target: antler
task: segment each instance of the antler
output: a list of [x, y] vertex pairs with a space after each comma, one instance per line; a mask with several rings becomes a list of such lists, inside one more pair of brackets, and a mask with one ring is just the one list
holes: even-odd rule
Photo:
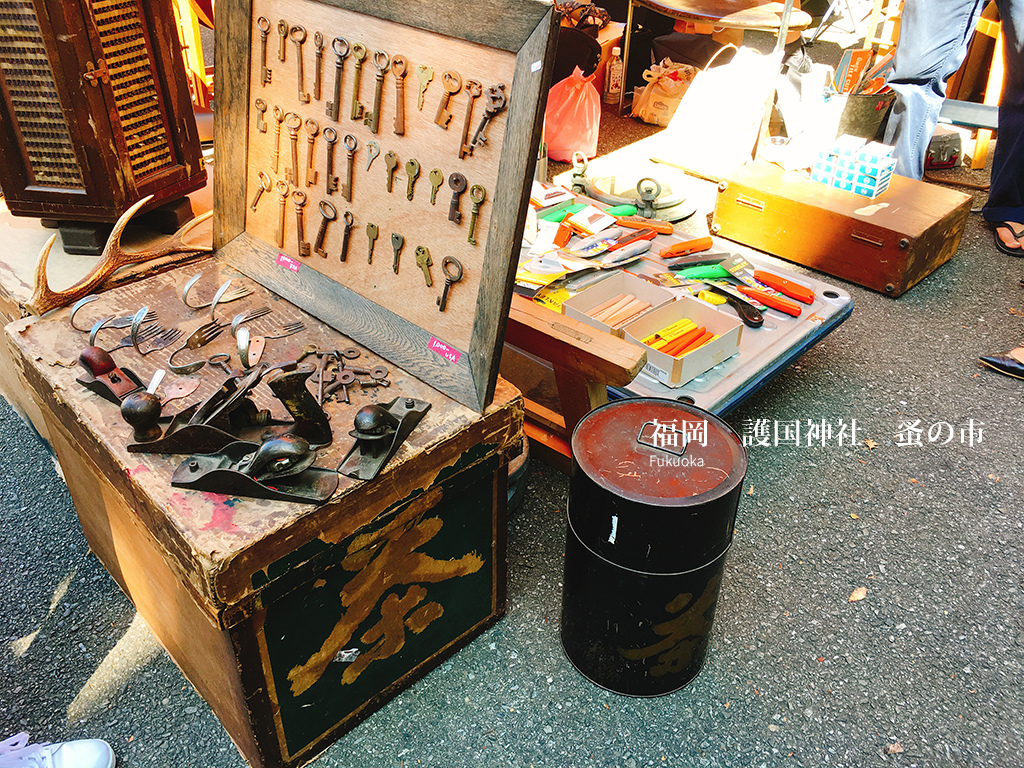
[[64, 291], [54, 291], [49, 287], [46, 274], [47, 259], [57, 234], [50, 238], [41, 251], [35, 274], [35, 286], [33, 294], [26, 306], [32, 313], [41, 315], [53, 309], [64, 306], [90, 293], [121, 267], [132, 264], [141, 263], [173, 253], [200, 253], [213, 251], [210, 245], [189, 245], [184, 242], [184, 237], [197, 226], [212, 216], [212, 210], [189, 221], [172, 236], [152, 249], [128, 253], [122, 250], [120, 243], [121, 236], [131, 217], [153, 198], [150, 194], [134, 204], [116, 221], [99, 260], [91, 271], [79, 282]]

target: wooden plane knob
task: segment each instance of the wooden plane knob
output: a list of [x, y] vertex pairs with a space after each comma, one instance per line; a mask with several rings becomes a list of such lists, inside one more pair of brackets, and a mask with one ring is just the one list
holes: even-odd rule
[[152, 393], [143, 391], [129, 395], [122, 401], [121, 408], [122, 417], [134, 430], [133, 438], [135, 442], [140, 443], [153, 441], [161, 437], [162, 431], [158, 423], [161, 411], [161, 403], [159, 397]]
[[110, 354], [98, 346], [88, 346], [83, 349], [79, 357], [79, 364], [95, 377], [98, 377], [111, 372], [116, 368], [116, 364]]

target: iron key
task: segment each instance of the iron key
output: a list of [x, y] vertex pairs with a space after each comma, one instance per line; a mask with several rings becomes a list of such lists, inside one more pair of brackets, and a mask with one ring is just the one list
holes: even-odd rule
[[391, 241], [394, 253], [393, 270], [395, 274], [399, 274], [399, 262], [401, 253], [405, 243], [404, 237], [400, 234], [396, 233], [392, 233], [391, 237]]
[[468, 242], [476, 246], [475, 232], [480, 208], [486, 197], [486, 191], [483, 186], [478, 184], [472, 186], [469, 192], [470, 199], [473, 203], [469, 228]]
[[505, 109], [507, 102], [507, 97], [504, 92], [506, 84], [500, 83], [489, 88], [487, 93], [488, 103], [481, 121], [475, 133], [469, 148], [471, 156], [476, 145], [487, 143], [487, 138], [485, 132], [488, 125], [495, 116]]
[[352, 46], [352, 54], [355, 61], [355, 67], [352, 102], [351, 117], [352, 120], [358, 120], [362, 118], [365, 110], [359, 100], [359, 90], [360, 86], [362, 65], [367, 57], [367, 51], [364, 45], [360, 43], [357, 43]]
[[306, 172], [306, 186], [311, 187], [316, 185], [318, 178], [318, 172], [314, 165], [314, 148], [315, 140], [320, 132], [319, 124], [312, 118], [305, 119], [305, 126], [308, 136], [307, 140], [308, 144], [308, 162]]
[[268, 174], [259, 170], [258, 177], [260, 184], [250, 205], [251, 210], [255, 211], [257, 210], [257, 206], [264, 192], [269, 192], [272, 188], [272, 181]]
[[323, 60], [324, 41], [322, 33], [319, 31], [314, 32], [315, 58], [314, 79], [313, 90], [313, 97], [317, 100], [321, 100], [322, 92], [322, 82]]
[[473, 111], [476, 99], [482, 94], [483, 90], [482, 84], [478, 81], [469, 79], [466, 83], [465, 89], [469, 97], [469, 102], [467, 106], [459, 155], [460, 159], [464, 159], [466, 155], [470, 153], [470, 133]]
[[350, 52], [349, 44], [345, 38], [337, 37], [332, 40], [332, 48], [335, 54], [335, 75], [333, 99], [326, 104], [326, 112], [329, 117], [336, 122], [339, 120], [339, 116], [342, 87], [342, 81], [344, 61]]
[[420, 164], [414, 159], [410, 159], [405, 166], [405, 170], [408, 178], [407, 193], [407, 200], [412, 201], [414, 197], [414, 187], [420, 173]]
[[255, 101], [255, 106], [257, 113], [256, 128], [261, 133], [267, 133], [267, 124], [264, 118], [268, 106], [265, 100], [261, 98], [257, 98]]
[[380, 112], [382, 103], [383, 89], [383, 84], [385, 76], [390, 66], [390, 59], [387, 53], [381, 50], [375, 50], [372, 61], [377, 71], [375, 83], [375, 92], [373, 108], [371, 112], [365, 113], [364, 118], [364, 124], [369, 126], [371, 130], [374, 134], [378, 133]]
[[326, 193], [330, 195], [337, 191], [339, 183], [339, 178], [334, 173], [334, 159], [335, 145], [338, 140], [338, 135], [336, 131], [333, 127], [325, 127], [323, 131], [324, 138], [327, 145], [326, 169], [325, 182]]
[[307, 37], [306, 30], [301, 26], [292, 26], [290, 32], [290, 37], [297, 49], [298, 98], [301, 103], [310, 103], [310, 94], [304, 90], [304, 67], [302, 51], [302, 47]]
[[415, 251], [416, 255], [416, 262], [423, 273], [427, 287], [432, 287], [432, 280], [429, 268], [432, 264], [432, 262], [429, 251], [425, 246], [418, 246]]
[[453, 191], [453, 195], [449, 211], [448, 219], [460, 225], [462, 218], [462, 214], [460, 208], [461, 197], [467, 188], [467, 181], [464, 175], [456, 172], [450, 175], [448, 182], [449, 186]]
[[302, 119], [297, 113], [288, 113], [285, 117], [285, 126], [288, 128], [291, 145], [291, 149], [292, 163], [291, 168], [286, 171], [286, 180], [294, 185], [298, 186], [298, 131], [302, 124]]
[[378, 226], [373, 223], [367, 223], [366, 230], [369, 245], [368, 252], [368, 264], [372, 264], [372, 260], [375, 243], [378, 237], [379, 231]]
[[304, 192], [297, 190], [292, 193], [292, 197], [296, 212], [296, 233], [300, 257], [308, 257], [310, 254], [310, 244], [304, 239], [304, 208], [307, 202], [307, 197]]
[[279, 196], [279, 218], [277, 234], [278, 249], [284, 249], [286, 207], [289, 191], [289, 187], [287, 183], [283, 181], [277, 181], [277, 189]]
[[346, 211], [343, 216], [344, 226], [342, 244], [339, 259], [342, 263], [346, 261], [348, 252], [352, 227], [353, 229], [354, 219], [353, 215], [350, 211]]
[[439, 307], [439, 311], [444, 312], [446, 308], [450, 288], [453, 284], [462, 280], [463, 274], [463, 268], [460, 262], [454, 257], [446, 256], [442, 262], [442, 270], [445, 276], [445, 285], [441, 296], [436, 299], [436, 302]]
[[341, 194], [348, 202], [352, 202], [352, 190], [353, 178], [354, 158], [358, 143], [356, 139], [351, 133], [344, 137], [343, 143], [347, 151], [347, 157], [346, 180], [341, 189]]
[[431, 205], [435, 205], [437, 193], [439, 189], [444, 182], [445, 178], [443, 172], [438, 168], [433, 168], [428, 177], [432, 185], [431, 198]]
[[397, 55], [392, 59], [391, 70], [395, 78], [396, 86], [396, 114], [394, 124], [394, 134], [401, 136], [405, 134], [405, 98], [404, 94], [405, 86], [405, 79], [407, 75], [408, 65], [407, 61], [402, 55]]
[[273, 112], [276, 122], [275, 143], [273, 155], [273, 171], [276, 175], [279, 171], [280, 145], [281, 129], [283, 122], [285, 118], [285, 114], [281, 107], [274, 105]]
[[333, 204], [323, 199], [319, 204], [319, 209], [322, 219], [316, 238], [314, 245], [314, 251], [323, 258], [327, 258], [327, 253], [323, 246], [325, 239], [328, 226], [331, 222], [337, 220], [337, 211]]
[[277, 25], [277, 28], [279, 36], [279, 44], [278, 57], [279, 61], [284, 62], [286, 61], [286, 46], [289, 30], [289, 25], [284, 19], [280, 19]]
[[264, 16], [259, 16], [257, 24], [261, 39], [261, 82], [264, 87], [272, 82], [272, 70], [267, 67], [267, 60], [268, 38], [271, 27], [269, 19]]
[[385, 161], [387, 168], [387, 182], [386, 186], [388, 193], [392, 192], [394, 175], [399, 162], [396, 155], [393, 151], [388, 151], [385, 155]]
[[442, 83], [444, 90], [435, 119], [435, 123], [443, 129], [447, 129], [452, 118], [452, 114], [448, 108], [451, 98], [455, 95], [459, 93], [462, 88], [462, 83], [461, 76], [452, 71], [445, 71], [442, 77]]
[[416, 66], [416, 75], [419, 81], [418, 108], [421, 112], [424, 105], [424, 96], [428, 86], [433, 77], [433, 69], [425, 65], [421, 64]]

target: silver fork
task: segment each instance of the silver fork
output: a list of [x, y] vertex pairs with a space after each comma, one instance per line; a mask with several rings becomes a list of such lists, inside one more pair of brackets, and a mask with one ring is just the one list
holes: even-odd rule
[[283, 325], [272, 334], [268, 334], [263, 337], [266, 339], [278, 339], [293, 335], [305, 329], [305, 324], [301, 321], [294, 322]]
[[198, 349], [210, 343], [228, 326], [215, 321], [211, 321], [197, 328], [186, 340], [185, 344], [171, 354], [168, 360], [168, 367], [177, 373], [184, 375], [188, 375], [201, 369], [206, 363], [206, 359], [183, 365], [176, 365], [172, 362], [178, 354], [187, 349], [193, 350]]
[[170, 328], [163, 328], [161, 333], [154, 336], [149, 339], [149, 349], [144, 351], [140, 350], [138, 344], [134, 345], [137, 351], [140, 356], [145, 356], [155, 351], [165, 348], [182, 336], [182, 331], [174, 326]]
[[[188, 298], [189, 293], [196, 283], [201, 279], [202, 275], [196, 275], [187, 282], [183, 289], [181, 296], [183, 303], [188, 307], [195, 310], [202, 309], [209, 307], [214, 303], [213, 300], [204, 303], [190, 304]], [[221, 295], [217, 298], [217, 303], [228, 303], [246, 297], [252, 293], [252, 289], [242, 286], [240, 286]]]
[[[137, 341], [146, 341], [157, 336], [157, 335], [166, 330], [163, 326], [155, 325], [150, 325], [140, 331], [137, 335]], [[127, 347], [133, 346], [133, 338], [130, 334], [121, 338], [119, 342], [113, 347], [107, 350], [108, 353]]]
[[264, 316], [270, 313], [271, 309], [267, 306], [263, 306], [240, 313], [234, 317], [231, 323], [231, 335], [236, 338], [239, 326], [245, 323]]

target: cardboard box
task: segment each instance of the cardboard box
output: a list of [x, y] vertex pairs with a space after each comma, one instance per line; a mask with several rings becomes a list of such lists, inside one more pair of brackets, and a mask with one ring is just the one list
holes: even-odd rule
[[622, 39], [624, 32], [625, 24], [621, 22], [611, 22], [598, 32], [597, 40], [601, 47], [601, 57], [595, 73], [593, 83], [599, 94], [603, 95], [605, 78], [608, 64], [612, 57], [612, 49], [617, 46], [622, 47]]
[[[682, 297], [676, 301], [646, 314], [624, 327], [624, 339], [645, 348], [648, 358], [643, 371], [670, 387], [680, 387], [737, 353], [742, 332], [742, 324], [703, 302], [689, 297]], [[683, 318], [688, 318], [719, 336], [714, 340], [680, 358], [675, 358], [645, 345], [641, 340]]]
[[647, 281], [625, 272], [620, 272], [562, 302], [562, 313], [566, 316], [619, 337], [623, 337], [622, 327], [614, 328], [591, 317], [585, 313], [619, 294], [632, 294], [639, 300], [650, 303], [651, 307], [648, 312], [673, 302], [674, 298], [672, 293]]

